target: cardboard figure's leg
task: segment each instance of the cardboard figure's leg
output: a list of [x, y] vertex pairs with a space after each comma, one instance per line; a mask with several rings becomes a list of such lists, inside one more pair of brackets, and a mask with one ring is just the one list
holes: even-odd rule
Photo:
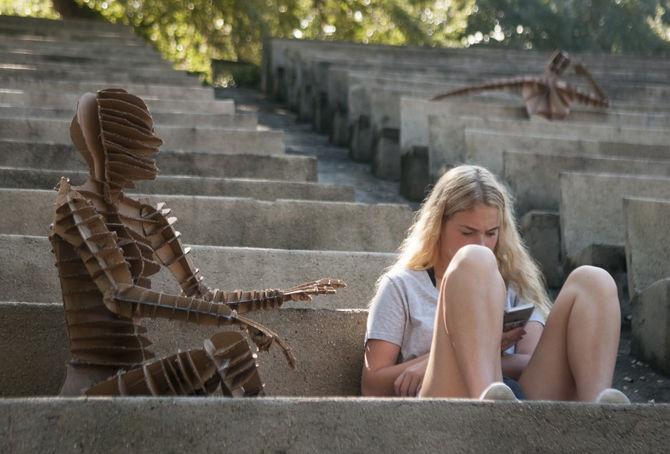
[[234, 396], [253, 396], [261, 394], [263, 385], [260, 380], [255, 359], [246, 340], [240, 332], [232, 331], [219, 333], [205, 341], [205, 348], [182, 352], [150, 363], [127, 372], [121, 372], [105, 381], [88, 389], [85, 394], [91, 396], [129, 396], [133, 395], [162, 396], [170, 395], [177, 396], [207, 395], [215, 391], [220, 384], [225, 395]]

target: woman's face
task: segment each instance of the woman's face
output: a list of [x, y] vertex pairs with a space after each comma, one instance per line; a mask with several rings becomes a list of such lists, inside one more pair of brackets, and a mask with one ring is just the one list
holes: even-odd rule
[[482, 203], [478, 203], [471, 209], [458, 212], [450, 217], [447, 221], [442, 224], [439, 244], [441, 262], [447, 265], [459, 249], [466, 245], [479, 245], [487, 247], [493, 251], [497, 244], [500, 227], [500, 214], [497, 207], [486, 205]]

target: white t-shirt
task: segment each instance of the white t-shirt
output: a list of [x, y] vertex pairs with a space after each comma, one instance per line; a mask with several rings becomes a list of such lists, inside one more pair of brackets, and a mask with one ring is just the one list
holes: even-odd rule
[[[401, 269], [388, 271], [382, 278], [377, 293], [373, 299], [368, 318], [365, 342], [369, 339], [377, 339], [387, 341], [399, 346], [400, 350], [399, 362], [403, 362], [425, 354], [430, 350], [433, 335], [435, 315], [439, 293], [438, 289], [434, 286], [426, 270], [417, 271]], [[510, 308], [524, 303], [512, 288], [508, 288], [506, 306]], [[545, 318], [536, 307], [529, 320], [545, 323]], [[505, 353], [514, 353], [516, 347], [512, 346]]]

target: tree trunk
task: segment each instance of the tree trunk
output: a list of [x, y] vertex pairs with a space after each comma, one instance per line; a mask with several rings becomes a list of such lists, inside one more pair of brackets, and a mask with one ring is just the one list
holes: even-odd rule
[[60, 15], [64, 19], [100, 19], [100, 15], [95, 11], [85, 6], [81, 6], [74, 0], [51, 0], [54, 8]]

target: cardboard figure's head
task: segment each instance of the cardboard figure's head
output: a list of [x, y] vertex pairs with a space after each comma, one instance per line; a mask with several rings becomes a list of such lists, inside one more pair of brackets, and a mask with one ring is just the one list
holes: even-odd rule
[[71, 139], [88, 164], [91, 176], [103, 184], [105, 200], [110, 201], [125, 188], [134, 188], [134, 181], [155, 179], [158, 172], [154, 158], [163, 141], [154, 134], [153, 122], [146, 105], [141, 99], [121, 89], [104, 89], [95, 94], [89, 93], [82, 95], [78, 101], [76, 113], [71, 123], [70, 132]]
[[548, 64], [547, 65], [547, 71], [558, 76], [559, 76], [567, 69], [570, 64], [570, 59], [569, 55], [565, 52], [561, 50], [556, 50], [552, 55]]

